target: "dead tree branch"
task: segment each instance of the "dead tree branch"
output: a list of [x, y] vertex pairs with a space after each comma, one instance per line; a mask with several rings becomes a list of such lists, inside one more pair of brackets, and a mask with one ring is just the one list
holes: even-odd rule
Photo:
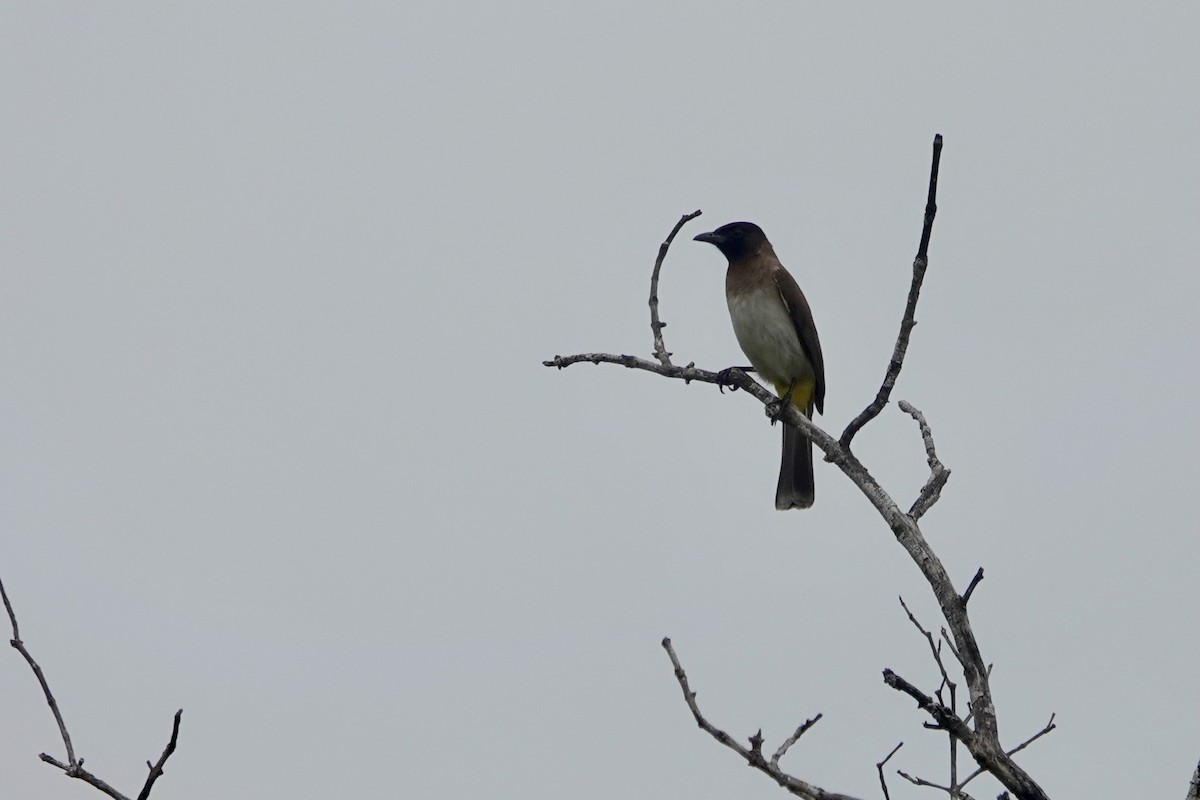
[[168, 758], [175, 752], [181, 721], [182, 709], [179, 709], [174, 716], [171, 736], [158, 761], [153, 764], [147, 763], [150, 772], [142, 789], [138, 796], [137, 800], [146, 800], [149, 796], [155, 781], [164, 774], [163, 768]]
[[[115, 800], [129, 800], [129, 798], [83, 767], [85, 759], [76, 757], [70, 736], [57, 703], [41, 668], [32, 657], [20, 637], [19, 627], [15, 612], [1, 580], [0, 593], [12, 627], [11, 646], [19, 652], [29, 665], [37, 678], [58, 726], [67, 755], [67, 761], [63, 762], [46, 753], [39, 754], [41, 760], [60, 769], [69, 777], [82, 780]], [[136, 800], [147, 800], [155, 781], [163, 774], [164, 765], [176, 748], [182, 713], [182, 708], [175, 714], [171, 738], [156, 764], [147, 763], [150, 772]]]
[[887, 763], [900, 749], [904, 743], [900, 741], [884, 759], [876, 764], [878, 774], [882, 791], [884, 796], [884, 800], [891, 800], [884, 773], [883, 768]]
[[919, 520], [940, 498], [941, 491], [951, 474], [938, 459], [931, 429], [921, 411], [905, 401], [900, 401], [899, 406], [901, 410], [911, 416], [918, 423], [924, 443], [930, 475], [910, 509], [908, 514], [915, 520]]
[[[731, 736], [708, 722], [699, 709], [695, 692], [691, 690], [687, 677], [669, 638], [663, 638], [662, 643], [674, 667], [675, 675], [683, 692], [685, 700], [699, 727], [719, 742], [737, 753], [752, 767], [758, 769], [792, 794], [807, 800], [860, 800], [849, 795], [827, 791], [782, 771], [778, 765], [778, 759], [787, 749], [787, 742], [769, 762], [762, 755], [763, 738], [760, 730], [750, 740], [751, 748], [744, 747]], [[794, 736], [795, 740], [806, 730], [814, 725], [821, 715], [801, 725]]]
[[942, 679], [942, 685], [948, 687], [953, 695], [956, 685], [950, 678], [941, 657], [939, 646], [935, 642], [931, 633], [921, 625], [906, 605], [901, 596], [899, 601], [910, 621], [924, 637], [927, 641], [934, 659], [939, 669]]
[[[1048, 722], [1043, 728], [1018, 745], [1005, 752], [1009, 757], [1024, 749], [1035, 741], [1056, 729], [1054, 722], [1056, 715], [1052, 713]], [[969, 775], [959, 786], [964, 786], [985, 772], [981, 767]]]
[[951, 800], [974, 800], [971, 796], [957, 787], [952, 782], [950, 786], [946, 786], [915, 776], [909, 774], [901, 770], [897, 770], [897, 774], [915, 786], [932, 788], [937, 789], [948, 794]]
[[661, 322], [659, 315], [658, 285], [661, 268], [671, 244], [682, 227], [691, 220], [701, 215], [702, 211], [698, 210], [682, 216], [661, 245], [652, 271], [649, 304], [655, 356], [664, 366], [671, 366], [670, 353], [666, 349], [662, 328], [666, 327], [666, 323]]
[[777, 767], [780, 760], [793, 745], [798, 741], [800, 737], [822, 719], [823, 714], [819, 712], [816, 716], [807, 720], [797, 728], [793, 735], [784, 741], [772, 757], [770, 762], [772, 766]]
[[899, 333], [883, 381], [875, 399], [848, 425], [839, 440], [842, 447], [848, 450], [854, 436], [886, 406], [901, 370], [915, 321], [915, 311], [928, 263], [928, 249], [937, 208], [936, 199], [938, 177], [943, 140], [940, 134], [935, 136], [929, 186], [923, 226], [918, 252], [913, 264], [913, 276]]
[[29, 665], [38, 681], [58, 726], [70, 764], [75, 764], [76, 760], [73, 745], [60, 710], [41, 668], [26, 648], [20, 637], [19, 627], [15, 612], [0, 579], [0, 594], [11, 623], [12, 633], [11, 646], [19, 652]]
[[979, 567], [962, 596], [962, 601], [965, 605], [969, 600], [975, 589], [984, 578], [984, 571], [982, 567]]

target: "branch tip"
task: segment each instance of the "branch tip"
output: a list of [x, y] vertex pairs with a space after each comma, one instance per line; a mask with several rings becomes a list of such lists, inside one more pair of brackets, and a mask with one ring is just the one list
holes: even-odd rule
[[962, 596], [962, 602], [965, 607], [968, 602], [975, 589], [984, 578], [984, 570], [980, 566]]

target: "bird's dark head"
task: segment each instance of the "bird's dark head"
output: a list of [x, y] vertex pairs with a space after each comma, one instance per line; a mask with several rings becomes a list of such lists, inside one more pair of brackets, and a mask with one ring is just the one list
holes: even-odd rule
[[700, 234], [694, 237], [695, 241], [707, 242], [717, 247], [731, 263], [743, 257], [758, 252], [766, 244], [769, 248], [769, 243], [762, 229], [754, 223], [746, 222], [733, 222], [722, 226], [711, 232]]

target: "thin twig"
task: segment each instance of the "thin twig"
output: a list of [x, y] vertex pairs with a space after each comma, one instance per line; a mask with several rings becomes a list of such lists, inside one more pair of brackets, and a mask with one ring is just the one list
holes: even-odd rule
[[952, 639], [944, 626], [940, 630], [940, 634], [942, 639], [960, 664], [964, 666], [962, 657], [955, 646], [953, 639]]
[[651, 321], [650, 325], [652, 330], [654, 342], [654, 356], [665, 366], [671, 366], [670, 354], [666, 349], [662, 331], [666, 324], [660, 321], [659, 312], [658, 286], [661, 267], [669, 249], [675, 237], [684, 225], [691, 220], [701, 215], [701, 211], [697, 210], [689, 214], [683, 215], [660, 246], [652, 273], [650, 289], [649, 304]]
[[849, 449], [851, 441], [858, 431], [881, 412], [888, 402], [903, 364], [912, 330], [915, 325], [915, 311], [928, 262], [928, 248], [936, 211], [936, 194], [940, 159], [943, 143], [942, 137], [939, 133], [934, 139], [929, 188], [921, 238], [917, 255], [913, 263], [913, 277], [903, 318], [892, 356], [887, 368], [884, 379], [875, 399], [847, 426], [839, 441], [842, 446]]
[[901, 595], [898, 599], [911, 622], [926, 639], [936, 663], [941, 673], [943, 684], [947, 685], [951, 690], [952, 694], [955, 686], [954, 682], [950, 680], [941, 657], [940, 651], [933, 638], [932, 634], [919, 623], [913, 614], [909, 609]]
[[150, 770], [149, 774], [137, 800], [147, 800], [155, 782], [164, 772], [163, 768], [167, 760], [176, 750], [181, 721], [182, 709], [179, 709], [174, 716], [172, 732], [170, 739], [157, 762], [152, 765], [147, 761], [147, 766]]
[[925, 779], [913, 776], [901, 770], [897, 770], [897, 774], [914, 785], [924, 787], [934, 788], [949, 793], [950, 787], [941, 785]]
[[884, 796], [884, 800], [890, 800], [890, 796], [883, 769], [886, 764], [904, 744], [901, 740], [884, 759], [876, 764], [882, 791]]
[[761, 731], [751, 739], [752, 749], [744, 747], [728, 734], [711, 724], [701, 713], [696, 700], [696, 693], [692, 691], [683, 668], [669, 638], [663, 638], [662, 644], [672, 663], [676, 678], [682, 690], [687, 705], [699, 727], [719, 742], [738, 753], [749, 765], [763, 772], [792, 794], [810, 800], [859, 800], [851, 796], [828, 791], [783, 772], [776, 764], [763, 758], [761, 752]]
[[[38, 755], [42, 761], [60, 769], [69, 777], [82, 780], [115, 800], [130, 800], [126, 796], [85, 768], [83, 758], [76, 758], [70, 737], [56, 701], [40, 667], [34, 660], [20, 639], [18, 622], [12, 605], [0, 579], [0, 594], [12, 625], [13, 637], [10, 643], [26, 660], [37, 678], [58, 725], [67, 753], [67, 762], [62, 761], [46, 753]], [[172, 734], [170, 740], [156, 764], [152, 765], [147, 761], [150, 772], [137, 800], [148, 800], [153, 784], [163, 773], [163, 766], [176, 748], [180, 725], [182, 709], [175, 714]]]
[[[1012, 749], [1005, 751], [1006, 756], [1012, 756], [1024, 749], [1040, 738], [1050, 733], [1056, 729], [1054, 722], [1056, 714], [1052, 713], [1048, 722], [1043, 728]], [[972, 773], [962, 782], [961, 787], [966, 785], [985, 771], [983, 768], [978, 768]]]
[[949, 786], [944, 786], [922, 778], [916, 777], [897, 769], [897, 774], [904, 778], [914, 785], [923, 787], [934, 788], [947, 793], [952, 800], [974, 800], [971, 796], [952, 784]]
[[1006, 755], [1010, 756], [1014, 755], [1024, 749], [1038, 739], [1048, 734], [1057, 728], [1054, 721], [1056, 715], [1053, 712], [1046, 726], [1023, 742], [1010, 750], [1006, 750]]
[[921, 411], [905, 401], [900, 401], [899, 406], [902, 411], [909, 415], [918, 423], [922, 436], [927, 457], [927, 463], [930, 469], [930, 475], [909, 511], [914, 520], [919, 520], [940, 498], [940, 494], [951, 473], [938, 459], [931, 429]]
[[984, 571], [982, 567], [979, 567], [962, 596], [962, 601], [964, 605], [966, 605], [975, 589], [984, 578]]
[[13, 634], [10, 644], [22, 655], [33, 671], [43, 691], [44, 695], [58, 726], [66, 750], [68, 766], [63, 769], [75, 768], [77, 762], [72, 742], [58, 705], [41, 668], [36, 662], [26, 648], [19, 635], [19, 628], [14, 609], [0, 580], [0, 594], [11, 622]]
[[801, 736], [822, 719], [824, 713], [818, 713], [816, 716], [807, 720], [797, 728], [793, 735], [786, 739], [773, 755], [770, 762], [772, 766], [778, 767], [779, 760], [785, 755], [789, 748], [795, 744]]

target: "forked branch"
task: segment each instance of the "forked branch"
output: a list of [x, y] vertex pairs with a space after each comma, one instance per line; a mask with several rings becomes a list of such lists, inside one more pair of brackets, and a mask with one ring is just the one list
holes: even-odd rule
[[669, 638], [663, 638], [662, 644], [671, 661], [685, 700], [699, 727], [719, 742], [737, 753], [752, 767], [759, 770], [771, 778], [779, 785], [791, 793], [806, 800], [860, 800], [852, 796], [825, 790], [815, 785], [784, 772], [778, 765], [778, 760], [786, 751], [791, 744], [820, 719], [821, 714], [801, 725], [791, 739], [785, 743], [769, 762], [762, 754], [763, 737], [760, 730], [750, 740], [750, 748], [745, 747], [727, 733], [710, 723], [701, 712], [696, 701], [696, 694], [690, 687], [688, 679]]
[[[11, 646], [19, 652], [29, 665], [37, 679], [58, 726], [67, 755], [66, 763], [46, 753], [40, 753], [41, 760], [62, 770], [67, 776], [82, 780], [115, 800], [129, 800], [129, 798], [83, 767], [85, 759], [77, 757], [67, 728], [58, 705], [41, 668], [33, 658], [21, 639], [17, 617], [3, 584], [0, 579], [0, 594], [11, 624], [12, 632]], [[182, 710], [175, 713], [171, 738], [156, 764], [146, 763], [150, 771], [136, 800], [147, 800], [155, 782], [163, 773], [164, 764], [176, 749], [181, 720]]]

